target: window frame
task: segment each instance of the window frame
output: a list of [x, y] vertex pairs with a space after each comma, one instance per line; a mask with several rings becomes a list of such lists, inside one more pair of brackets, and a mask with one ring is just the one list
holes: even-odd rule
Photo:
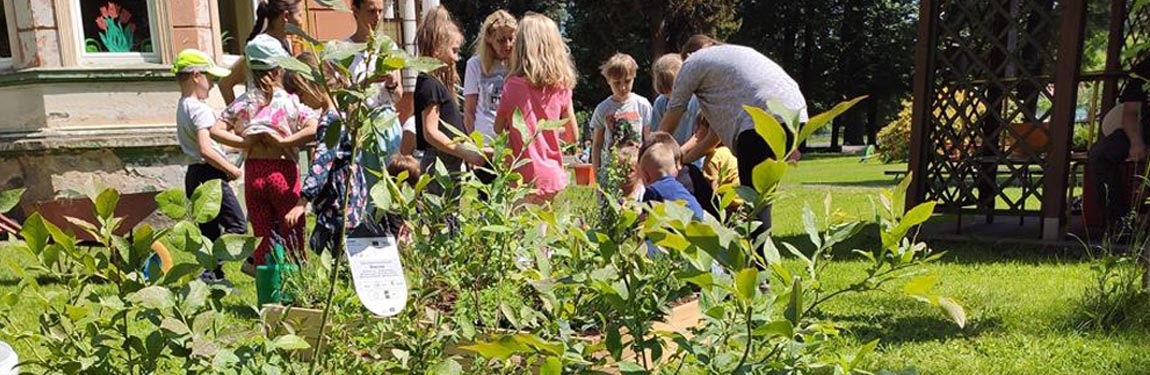
[[1, 4], [6, 20], [2, 26], [5, 33], [4, 37], [8, 39], [11, 56], [5, 57], [0, 57], [0, 71], [11, 70], [15, 65], [16, 58], [19, 54], [20, 49], [19, 40], [19, 32], [16, 25], [13, 2], [6, 1]]

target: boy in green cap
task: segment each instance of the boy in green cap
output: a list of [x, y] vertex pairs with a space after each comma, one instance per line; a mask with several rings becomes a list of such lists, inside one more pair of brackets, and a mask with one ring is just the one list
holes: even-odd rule
[[[215, 242], [221, 235], [221, 230], [227, 233], [242, 234], [247, 232], [246, 218], [228, 181], [241, 177], [242, 170], [228, 160], [223, 149], [210, 135], [210, 129], [216, 122], [216, 112], [205, 102], [216, 79], [228, 76], [230, 71], [215, 64], [210, 56], [200, 50], [186, 49], [178, 54], [173, 69], [181, 89], [181, 97], [177, 105], [176, 121], [178, 141], [183, 152], [197, 161], [188, 166], [185, 178], [185, 191], [190, 199], [196, 188], [210, 180], [223, 179], [221, 204], [218, 216], [211, 221], [199, 225], [202, 235]], [[206, 270], [200, 277], [207, 282], [217, 282], [226, 280], [220, 263], [214, 270]]]

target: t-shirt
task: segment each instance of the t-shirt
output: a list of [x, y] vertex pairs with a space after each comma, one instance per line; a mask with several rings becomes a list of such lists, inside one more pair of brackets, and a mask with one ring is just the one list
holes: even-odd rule
[[1143, 130], [1143, 137], [1145, 142], [1150, 142], [1150, 96], [1146, 89], [1147, 79], [1150, 79], [1150, 57], [1131, 69], [1136, 76], [1128, 80], [1118, 99], [1118, 103], [1140, 102], [1140, 123]]
[[[699, 107], [698, 100], [693, 97], [688, 103], [686, 111], [681, 119], [678, 127], [672, 135], [677, 142], [681, 145], [685, 143], [693, 134], [696, 126]], [[652, 119], [649, 125], [650, 131], [658, 131], [663, 117], [668, 108], [669, 98], [660, 94], [655, 100], [653, 104], [653, 108]]]
[[[177, 138], [183, 152], [197, 160], [204, 161], [203, 155], [199, 152], [198, 131], [202, 129], [209, 129], [216, 123], [216, 117], [214, 111], [209, 105], [198, 99], [191, 97], [182, 97], [178, 103], [176, 116]], [[211, 139], [212, 149], [222, 156], [226, 156], [221, 146], [215, 141]]]
[[[308, 122], [319, 118], [319, 112], [302, 103], [296, 95], [288, 93], [284, 89], [276, 88], [271, 99], [266, 104], [262, 92], [255, 90], [247, 91], [228, 106], [220, 115], [220, 120], [232, 125], [236, 132], [245, 136], [263, 133], [276, 133], [282, 137], [288, 136], [302, 129]], [[299, 153], [293, 148], [289, 154], [294, 157]]]
[[678, 181], [672, 176], [665, 176], [646, 186], [643, 195], [643, 202], [661, 202], [682, 201], [694, 214], [694, 218], [701, 220], [704, 216], [704, 211], [694, 196]]
[[[643, 131], [651, 121], [653, 109], [649, 101], [640, 95], [632, 93], [625, 102], [616, 102], [613, 98], [609, 97], [602, 101], [596, 108], [590, 120], [592, 130], [605, 129], [602, 150], [601, 160], [606, 160], [612, 147], [622, 139], [616, 139], [615, 133], [621, 133], [621, 125], [630, 125], [629, 135], [637, 145], [642, 141]], [[613, 127], [607, 125], [614, 123]]]
[[692, 54], [684, 63], [675, 81], [668, 108], [682, 108], [688, 105], [693, 95], [698, 99], [700, 109], [723, 144], [734, 149], [736, 137], [743, 131], [753, 129], [755, 124], [742, 106], [749, 105], [769, 110], [767, 102], [773, 102], [799, 115], [799, 121], [804, 122], [809, 119], [806, 110], [806, 101], [797, 84], [778, 64], [751, 48], [737, 45], [719, 45], [700, 50]]
[[[439, 80], [425, 73], [418, 75], [414, 98], [417, 149], [425, 151], [430, 147], [424, 135], [424, 124], [423, 111], [432, 106], [439, 106], [439, 112], [441, 124], [446, 123], [458, 130], [463, 131], [463, 122], [462, 117], [456, 96]], [[452, 132], [442, 129], [449, 137], [453, 137]]]
[[489, 74], [484, 74], [481, 60], [477, 55], [468, 60], [464, 77], [463, 96], [477, 95], [475, 119], [474, 128], [489, 139], [494, 139], [494, 119], [502, 97], [507, 70], [502, 63], [498, 63], [490, 69]]
[[512, 125], [509, 130], [509, 142], [514, 154], [530, 162], [516, 170], [527, 182], [534, 182], [535, 188], [546, 194], [555, 193], [565, 188], [568, 183], [568, 175], [563, 165], [563, 159], [558, 130], [542, 130], [534, 140], [524, 139], [536, 133], [539, 120], [558, 120], [564, 117], [566, 108], [571, 104], [572, 90], [568, 88], [549, 87], [537, 88], [530, 85], [523, 77], [515, 76], [507, 79], [503, 92], [503, 97], [497, 111], [498, 115], [511, 118], [517, 109], [523, 113], [526, 134], [522, 134]]

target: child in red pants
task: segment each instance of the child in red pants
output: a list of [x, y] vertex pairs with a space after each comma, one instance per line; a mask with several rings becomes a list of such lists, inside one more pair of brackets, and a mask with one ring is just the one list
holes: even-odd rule
[[316, 111], [301, 103], [297, 96], [286, 92], [283, 87], [284, 69], [278, 65], [275, 58], [289, 55], [278, 40], [266, 35], [260, 35], [247, 44], [245, 51], [253, 78], [249, 90], [226, 109], [212, 130], [212, 136], [221, 142], [246, 150], [246, 161], [244, 166], [245, 196], [249, 219], [255, 235], [263, 239], [250, 260], [253, 265], [264, 264], [273, 244], [283, 244], [290, 254], [300, 259], [305, 257], [303, 237], [305, 229], [304, 210], [300, 196], [300, 178], [297, 164], [298, 148], [315, 139], [318, 116]]

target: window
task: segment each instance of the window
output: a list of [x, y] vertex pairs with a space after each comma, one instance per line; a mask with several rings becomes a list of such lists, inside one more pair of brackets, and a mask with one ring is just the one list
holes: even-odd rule
[[11, 31], [9, 23], [7, 4], [0, 4], [0, 67], [6, 67], [11, 66], [13, 54], [13, 46], [11, 42], [14, 32]]
[[254, 5], [252, 0], [219, 0], [218, 5], [218, 14], [221, 33], [220, 37], [222, 49], [225, 54], [234, 55], [241, 55], [244, 46], [244, 42], [254, 24], [255, 18]]
[[154, 20], [153, 0], [73, 0], [73, 27], [78, 38], [82, 57], [86, 60], [96, 60], [109, 59], [119, 62], [158, 62], [159, 58], [155, 47], [154, 34]]

